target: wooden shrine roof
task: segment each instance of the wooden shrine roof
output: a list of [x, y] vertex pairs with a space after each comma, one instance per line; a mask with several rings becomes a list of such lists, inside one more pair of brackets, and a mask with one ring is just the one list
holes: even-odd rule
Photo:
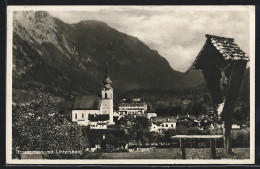
[[225, 60], [244, 60], [248, 61], [249, 59], [245, 52], [243, 52], [241, 48], [235, 43], [233, 38], [222, 37], [218, 36], [210, 35], [206, 34], [205, 37], [206, 35], [207, 40], [204, 46], [199, 53], [194, 62], [193, 66], [195, 69], [200, 67], [197, 65], [200, 59], [204, 54], [208, 56], [206, 57], [211, 57], [211, 56], [206, 54], [209, 49], [206, 47], [210, 44], [207, 43], [211, 43], [214, 47]]

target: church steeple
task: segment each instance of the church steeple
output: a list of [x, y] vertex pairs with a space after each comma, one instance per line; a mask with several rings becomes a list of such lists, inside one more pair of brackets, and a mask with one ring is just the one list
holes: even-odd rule
[[101, 114], [109, 114], [109, 124], [114, 124], [113, 119], [113, 90], [112, 85], [111, 87], [112, 81], [111, 82], [110, 78], [108, 70], [108, 63], [106, 63], [105, 75], [104, 78], [103, 82], [104, 86], [101, 90], [101, 96], [102, 100], [101, 105]]
[[106, 89], [111, 89], [112, 88], [111, 83], [112, 85], [112, 80], [111, 82], [110, 77], [108, 71], [108, 63], [106, 63], [105, 75], [104, 78], [103, 82], [105, 90]]

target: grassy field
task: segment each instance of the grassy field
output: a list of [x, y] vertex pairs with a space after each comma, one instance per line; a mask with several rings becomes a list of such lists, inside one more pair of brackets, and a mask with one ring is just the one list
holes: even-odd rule
[[[141, 152], [139, 151], [129, 152], [99, 153], [93, 153], [96, 154], [100, 154], [99, 159], [181, 159], [181, 153], [179, 148], [155, 148], [157, 149], [152, 149], [147, 151]], [[216, 150], [218, 159], [249, 159], [250, 157], [250, 153], [249, 148], [233, 148], [233, 154], [228, 156], [226, 155], [225, 154], [223, 149], [217, 148]], [[189, 159], [211, 159], [211, 155], [210, 150], [209, 148], [186, 148], [186, 158]], [[22, 154], [22, 159], [41, 159], [43, 155], [36, 154], [32, 155], [24, 154], [23, 156]]]
[[[100, 157], [100, 159], [177, 159], [181, 158], [180, 149], [178, 148], [158, 148], [150, 151], [140, 152], [131, 152], [111, 153], [103, 153]], [[186, 155], [187, 159], [210, 159], [211, 157], [210, 149], [206, 148], [186, 148]], [[217, 149], [217, 154], [218, 158], [247, 159], [251, 158], [250, 157], [249, 148], [233, 148], [233, 152], [235, 153], [231, 156], [227, 156], [223, 155], [223, 149]]]

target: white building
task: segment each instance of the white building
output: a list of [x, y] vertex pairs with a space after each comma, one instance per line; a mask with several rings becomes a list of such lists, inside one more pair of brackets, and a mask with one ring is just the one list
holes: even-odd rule
[[119, 104], [119, 114], [122, 115], [135, 115], [139, 116], [140, 115], [144, 116], [146, 114], [144, 114], [147, 109], [147, 104], [143, 103], [145, 102], [143, 102], [135, 101], [126, 103], [124, 102]]
[[[72, 111], [72, 122], [76, 123], [79, 125], [86, 126], [90, 125], [90, 128], [95, 129], [107, 129], [106, 125], [110, 125], [114, 124], [113, 119], [113, 89], [111, 86], [112, 82], [109, 77], [108, 70], [108, 64], [106, 67], [105, 76], [103, 82], [104, 86], [101, 90], [101, 98], [96, 95], [81, 96], [77, 97], [74, 105], [74, 109]], [[101, 119], [99, 120], [94, 120], [96, 119]], [[94, 117], [96, 118], [92, 118], [92, 116]]]
[[[84, 126], [88, 126], [90, 122], [88, 119], [89, 114], [98, 114], [96, 115], [100, 114], [100, 108], [96, 108], [96, 110], [87, 110], [86, 107], [82, 106], [78, 107], [74, 106], [75, 110], [72, 110], [72, 122], [77, 123], [79, 125]], [[83, 99], [81, 100], [89, 100], [86, 98], [90, 98], [94, 96], [84, 96], [82, 97]], [[92, 108], [95, 109], [95, 107]]]
[[234, 124], [232, 124], [232, 130], [240, 130], [241, 129], [240, 125]]
[[151, 133], [153, 131], [161, 133], [164, 130], [172, 129], [176, 129], [177, 118], [174, 116], [161, 116], [157, 117], [153, 117], [152, 116], [151, 121], [152, 124], [150, 129]]
[[150, 132], [157, 132], [161, 133], [162, 131], [162, 125], [161, 127], [162, 124], [157, 122], [153, 122], [151, 123]]
[[150, 121], [151, 117], [157, 117], [157, 114], [155, 113], [146, 113], [146, 116]]

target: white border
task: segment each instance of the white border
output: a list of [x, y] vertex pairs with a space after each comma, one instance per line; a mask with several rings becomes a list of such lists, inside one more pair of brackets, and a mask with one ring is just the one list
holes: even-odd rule
[[254, 163], [255, 161], [255, 8], [252, 8], [254, 9], [250, 11], [250, 56], [249, 54], [250, 58], [250, 159], [254, 159]]
[[[211, 11], [209, 10], [218, 11], [249, 11], [254, 10], [254, 7], [249, 5], [240, 6], [238, 5], [214, 6], [210, 5], [200, 6], [189, 5], [185, 6], [163, 5], [152, 6], [146, 5], [125, 6], [111, 6], [101, 5], [103, 6], [94, 5], [86, 6], [82, 5], [80, 6], [9, 6], [8, 8], [12, 11], [22, 11], [26, 10], [37, 11], [41, 10], [52, 11], [104, 11], [154, 11], [173, 11], [171, 10], [178, 11]], [[112, 8], [115, 7], [117, 8]]]
[[250, 13], [250, 83], [250, 159], [232, 159], [224, 160], [226, 159], [218, 160], [207, 160], [203, 159], [197, 160], [182, 160], [160, 159], [161, 160], [153, 159], [148, 160], [144, 159], [134, 160], [130, 159], [114, 160], [115, 159], [103, 160], [100, 159], [96, 160], [43, 160], [33, 159], [28, 160], [26, 159], [22, 160], [12, 159], [12, 61], [13, 23], [13, 11], [19, 11], [28, 10], [35, 11], [39, 10], [54, 11], [84, 11], [86, 10], [91, 11], [108, 10], [114, 11], [112, 6], [8, 6], [7, 9], [7, 63], [6, 86], [6, 164], [254, 164], [255, 162], [255, 6], [234, 6], [228, 5], [230, 6], [115, 6], [117, 7], [122, 7], [116, 9], [119, 11], [131, 10], [140, 10], [144, 11], [148, 10], [153, 9], [153, 11], [161, 11], [162, 9], [165, 11], [169, 10], [184, 11], [207, 11], [211, 10], [218, 11], [249, 11]]

